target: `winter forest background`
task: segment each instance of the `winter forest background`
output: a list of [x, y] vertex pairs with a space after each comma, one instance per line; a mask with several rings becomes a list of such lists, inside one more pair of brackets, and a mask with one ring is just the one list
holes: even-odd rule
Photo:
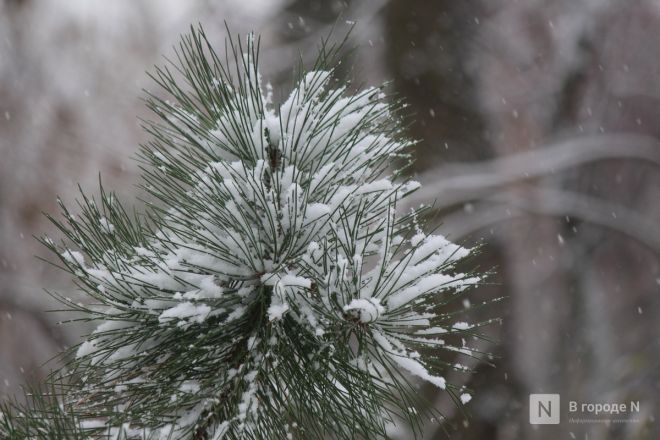
[[[479, 266], [497, 269], [491, 285], [479, 288], [475, 300], [505, 296], [494, 307], [470, 312], [481, 318], [502, 317], [502, 324], [487, 327], [494, 344], [482, 342], [483, 349], [493, 353], [492, 364], [473, 364], [478, 373], [460, 378], [475, 391], [467, 423], [444, 394], [431, 387], [423, 389], [450, 418], [452, 438], [501, 440], [554, 438], [629, 439], [660, 438], [660, 427], [655, 419], [660, 401], [660, 90], [660, 3], [653, 0], [573, 0], [353, 1], [243, 0], [184, 2], [171, 0], [132, 2], [6, 0], [0, 4], [0, 397], [15, 393], [21, 383], [43, 378], [42, 363], [77, 340], [76, 326], [57, 327], [58, 314], [41, 312], [54, 307], [42, 288], [77, 296], [66, 275], [33, 258], [45, 253], [31, 236], [54, 231], [41, 212], [56, 212], [56, 194], [71, 204], [79, 184], [92, 189], [102, 173], [105, 186], [127, 196], [136, 192], [137, 166], [131, 158], [145, 137], [136, 117], [147, 116], [140, 90], [154, 86], [145, 73], [166, 54], [191, 23], [202, 22], [208, 34], [221, 44], [227, 22], [233, 32], [257, 31], [262, 37], [261, 70], [283, 96], [291, 89], [290, 73], [298, 56], [313, 58], [317, 44], [334, 26], [339, 37], [355, 22], [349, 45], [357, 47], [351, 63], [340, 67], [357, 82], [372, 85], [391, 79], [389, 88], [410, 105], [410, 135], [417, 139], [415, 174], [424, 186], [413, 202], [435, 201], [441, 232], [455, 241], [483, 245]], [[563, 424], [535, 429], [528, 420], [529, 393], [560, 393], [563, 399], [584, 402], [641, 402], [636, 424]], [[425, 438], [446, 438], [437, 422], [428, 422]]]

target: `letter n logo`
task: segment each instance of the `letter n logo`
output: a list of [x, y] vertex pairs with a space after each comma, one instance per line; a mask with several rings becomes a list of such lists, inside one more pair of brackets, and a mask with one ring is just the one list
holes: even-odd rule
[[529, 403], [529, 418], [530, 424], [560, 424], [560, 394], [530, 394]]

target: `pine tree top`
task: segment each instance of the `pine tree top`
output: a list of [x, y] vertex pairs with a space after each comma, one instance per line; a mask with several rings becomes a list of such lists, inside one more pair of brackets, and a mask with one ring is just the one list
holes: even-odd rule
[[99, 200], [82, 195], [79, 214], [74, 215], [62, 204], [63, 220], [52, 219], [66, 237], [59, 245], [47, 237], [43, 241], [90, 299], [82, 305], [55, 294], [68, 309], [97, 327], [72, 353], [65, 373], [53, 377], [53, 392], [37, 397], [39, 411], [19, 413], [6, 406], [0, 434], [31, 437], [30, 433], [51, 432], [54, 438], [178, 439], [383, 438], [390, 423], [410, 423], [417, 434], [421, 418], [435, 411], [418, 398], [414, 377], [431, 383], [458, 401], [468, 401], [470, 396], [444, 379], [443, 371], [462, 368], [448, 363], [444, 351], [480, 356], [460, 342], [466, 334], [477, 335], [479, 326], [463, 322], [446, 306], [480, 281], [482, 276], [458, 272], [456, 265], [470, 252], [438, 235], [424, 233], [418, 210], [400, 215], [396, 204], [420, 185], [406, 178], [399, 164], [410, 161], [410, 145], [401, 128], [400, 104], [388, 102], [381, 88], [371, 88], [352, 94], [334, 72], [341, 46], [322, 44], [315, 66], [298, 74], [292, 93], [280, 104], [274, 104], [270, 84], [264, 84], [258, 70], [258, 40], [249, 35], [244, 46], [230, 39], [224, 59], [218, 56], [199, 27], [185, 36], [176, 50], [176, 61], [155, 71], [153, 77], [169, 98], [150, 94], [146, 103], [159, 118], [145, 126], [153, 139], [139, 151], [147, 201], [144, 213], [129, 213], [113, 194], [102, 189]]

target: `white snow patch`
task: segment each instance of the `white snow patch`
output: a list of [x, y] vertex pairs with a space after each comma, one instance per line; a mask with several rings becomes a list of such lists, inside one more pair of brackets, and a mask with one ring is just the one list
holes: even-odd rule
[[61, 254], [64, 259], [70, 263], [80, 265], [78, 266], [85, 267], [85, 261], [83, 256], [80, 252], [76, 251], [67, 250]]
[[159, 322], [164, 323], [173, 320], [186, 320], [201, 323], [206, 319], [211, 311], [211, 308], [205, 304], [194, 304], [191, 302], [184, 302], [162, 312], [159, 316]]
[[420, 335], [434, 335], [447, 333], [447, 330], [443, 328], [439, 327], [428, 327], [430, 328], [421, 329], [416, 331], [415, 334]]
[[467, 330], [471, 328], [473, 326], [466, 322], [457, 322], [453, 324], [452, 328], [456, 330]]
[[279, 304], [271, 304], [268, 309], [269, 321], [280, 320], [284, 314], [289, 310], [289, 305], [286, 303]]
[[179, 391], [183, 392], [184, 393], [192, 393], [190, 394], [196, 393], [200, 390], [200, 386], [198, 382], [196, 381], [191, 380], [187, 380], [182, 383], [179, 387]]
[[446, 381], [443, 377], [431, 375], [425, 367], [419, 362], [411, 358], [414, 356], [420, 356], [416, 353], [406, 354], [395, 349], [390, 341], [380, 332], [377, 331], [372, 334], [374, 338], [379, 344], [397, 364], [410, 373], [435, 385], [442, 389], [446, 389]]
[[353, 299], [348, 305], [344, 306], [343, 310], [363, 323], [368, 323], [376, 321], [381, 315], [385, 313], [385, 308], [380, 304], [380, 300], [377, 298], [370, 298], [366, 299]]
[[414, 300], [423, 294], [441, 290], [447, 288], [451, 283], [456, 281], [453, 276], [442, 274], [432, 274], [421, 278], [421, 279], [414, 285], [389, 296], [387, 302], [389, 308], [394, 309], [402, 306]]
[[331, 212], [331, 208], [327, 204], [319, 203], [310, 203], [307, 207], [305, 214], [305, 218], [307, 222], [312, 222], [317, 220], [322, 217], [327, 215]]
[[106, 217], [102, 217], [98, 220], [104, 233], [108, 234], [112, 234], [115, 230], [115, 226], [110, 222], [108, 221]]
[[374, 192], [380, 192], [389, 190], [393, 188], [392, 182], [388, 179], [383, 179], [364, 184], [360, 186], [356, 189], [355, 194], [362, 194]]

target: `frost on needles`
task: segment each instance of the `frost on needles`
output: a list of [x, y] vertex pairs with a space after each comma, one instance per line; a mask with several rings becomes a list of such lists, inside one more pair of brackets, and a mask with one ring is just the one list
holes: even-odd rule
[[395, 168], [409, 163], [409, 146], [400, 126], [400, 105], [388, 103], [380, 87], [349, 94], [347, 82], [336, 79], [339, 46], [322, 45], [315, 66], [297, 76], [292, 93], [280, 104], [274, 104], [270, 84], [264, 83], [257, 69], [258, 44], [250, 35], [245, 46], [230, 41], [226, 56], [218, 56], [200, 28], [185, 36], [176, 51], [177, 61], [152, 75], [169, 99], [149, 95], [148, 104], [159, 120], [145, 125], [154, 139], [140, 150], [147, 204], [144, 214], [129, 213], [113, 195], [102, 190], [99, 201], [83, 196], [77, 216], [62, 205], [64, 221], [53, 220], [67, 238], [60, 244], [44, 239], [90, 299], [83, 304], [60, 297], [66, 308], [97, 324], [94, 331], [74, 350], [66, 373], [57, 378], [59, 402], [49, 416], [6, 409], [0, 432], [30, 433], [38, 417], [43, 429], [68, 434], [64, 438], [160, 439], [322, 439], [384, 438], [389, 424], [409, 423], [417, 434], [422, 417], [431, 417], [434, 409], [420, 401], [415, 381], [427, 381], [462, 404], [471, 398], [462, 387], [450, 384], [442, 374], [465, 367], [452, 363], [447, 351], [478, 357], [464, 342], [480, 326], [460, 321], [447, 305], [481, 280], [479, 275], [460, 273], [455, 266], [470, 252], [438, 235], [424, 233], [417, 212], [397, 213], [397, 203], [420, 186]]

